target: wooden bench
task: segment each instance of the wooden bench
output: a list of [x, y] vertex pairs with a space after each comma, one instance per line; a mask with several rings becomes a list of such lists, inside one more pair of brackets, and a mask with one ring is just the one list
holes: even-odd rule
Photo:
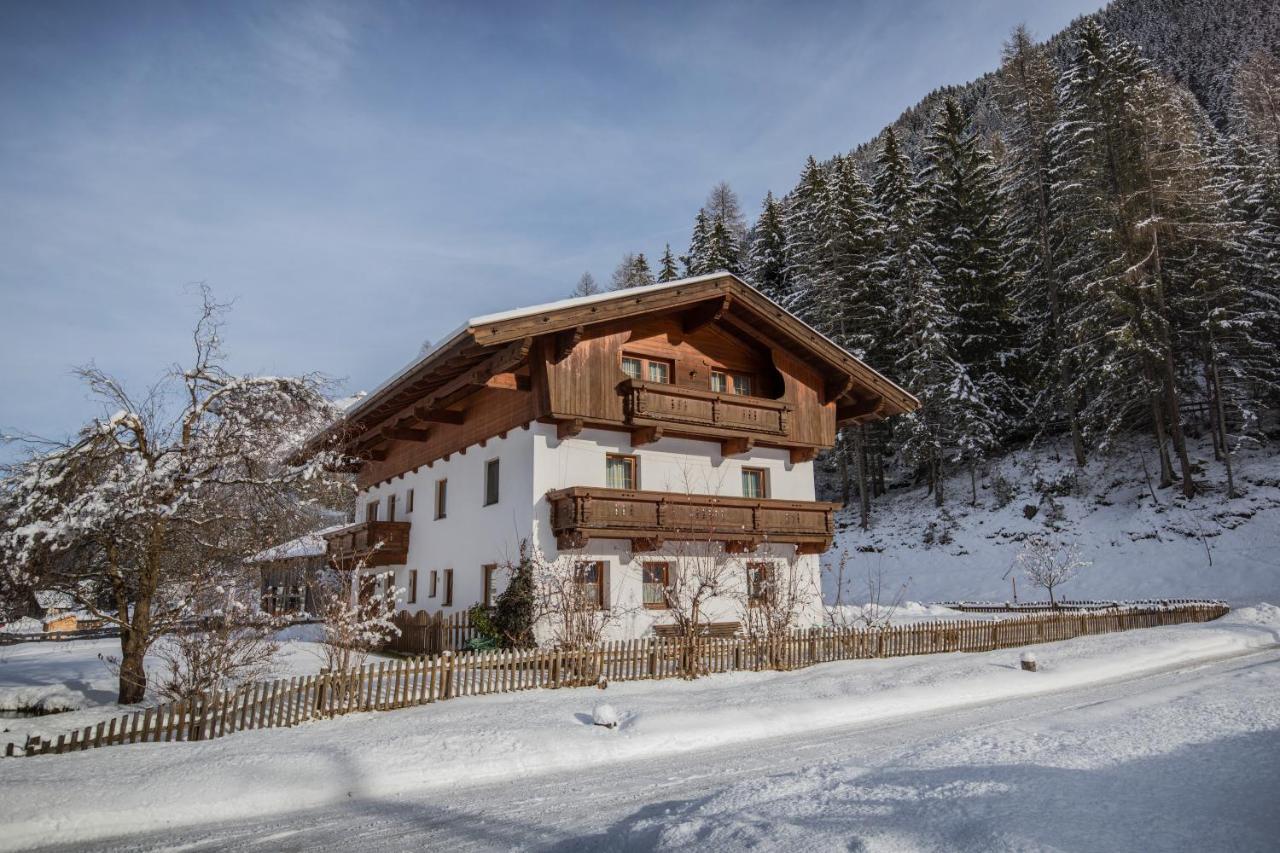
[[[716, 622], [714, 623], [705, 623], [699, 626], [699, 635], [702, 636], [726, 638], [736, 636], [742, 627], [740, 622]], [[672, 639], [681, 637], [681, 630], [678, 625], [670, 624], [653, 625], [654, 634], [659, 638]]]

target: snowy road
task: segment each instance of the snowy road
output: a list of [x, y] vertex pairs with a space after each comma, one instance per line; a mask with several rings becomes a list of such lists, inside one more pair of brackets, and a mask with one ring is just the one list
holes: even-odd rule
[[63, 849], [163, 850], [503, 850], [517, 848], [563, 850], [732, 849], [841, 850], [1274, 850], [1280, 837], [1280, 702], [1280, 651], [1270, 650], [1077, 689], [903, 719], [895, 723], [843, 728], [655, 760], [633, 762], [486, 786], [367, 799], [253, 821], [214, 824]]

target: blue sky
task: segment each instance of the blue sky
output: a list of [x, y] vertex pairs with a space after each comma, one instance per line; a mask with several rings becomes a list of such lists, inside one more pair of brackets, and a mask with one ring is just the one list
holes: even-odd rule
[[1001, 42], [1019, 21], [1043, 37], [1102, 4], [1097, 0], [899, 0], [832, 3], [377, 3], [6, 3], [0, 16], [0, 428], [59, 437], [97, 413], [69, 369], [92, 360], [140, 388], [185, 356], [196, 303], [189, 284], [203, 280], [234, 306], [224, 340], [234, 369], [262, 373], [325, 372], [352, 390], [373, 387], [415, 354], [424, 339], [436, 340], [471, 315], [564, 297], [585, 269], [604, 282], [623, 252], [684, 248], [693, 215], [714, 182], [728, 180], [753, 216], [766, 190], [787, 191], [809, 153], [824, 157], [857, 146], [934, 87], [966, 81], [996, 66]]

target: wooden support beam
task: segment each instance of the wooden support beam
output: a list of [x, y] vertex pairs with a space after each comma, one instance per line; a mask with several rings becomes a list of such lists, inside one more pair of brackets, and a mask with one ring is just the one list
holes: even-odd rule
[[415, 417], [419, 410], [427, 412], [446, 408], [483, 387], [493, 375], [510, 371], [525, 361], [532, 345], [532, 337], [527, 337], [510, 343], [476, 367], [459, 375], [423, 400], [415, 409]]
[[682, 321], [682, 329], [685, 334], [691, 334], [709, 324], [722, 318], [729, 309], [732, 299], [731, 295], [727, 293], [720, 299], [700, 306], [686, 313]]
[[389, 452], [387, 447], [376, 447], [368, 450], [366, 454], [371, 461], [385, 461]]
[[631, 436], [631, 443], [633, 447], [638, 447], [656, 442], [662, 438], [664, 433], [663, 427], [659, 426], [646, 426], [632, 431]]
[[726, 554], [750, 554], [757, 550], [763, 540], [756, 538], [744, 539], [726, 541], [724, 546]]
[[847, 394], [852, 390], [854, 382], [853, 377], [849, 375], [845, 375], [839, 380], [832, 382], [827, 382], [824, 386], [823, 400], [822, 401], [824, 405], [834, 402]]
[[553, 363], [559, 363], [569, 356], [577, 345], [581, 341], [585, 331], [585, 326], [579, 325], [556, 334], [554, 344]]
[[721, 441], [721, 450], [722, 456], [727, 457], [749, 452], [755, 447], [755, 439], [752, 437], [741, 437], [739, 438], [726, 438]]
[[837, 407], [837, 422], [857, 421], [861, 419], [871, 419], [878, 416], [884, 405], [884, 399], [880, 396], [865, 397], [851, 404]]
[[823, 553], [829, 549], [831, 545], [831, 540], [829, 539], [824, 542], [798, 543], [796, 547], [796, 551], [797, 555], [818, 555]]
[[421, 421], [435, 423], [459, 425], [463, 424], [466, 418], [466, 412], [441, 409], [432, 410], [422, 406], [415, 406], [413, 410], [414, 417]]
[[589, 537], [583, 532], [574, 530], [565, 532], [557, 535], [557, 548], [560, 550], [574, 550], [585, 548], [589, 541]]
[[796, 464], [804, 462], [811, 462], [815, 460], [819, 452], [819, 448], [809, 447], [792, 447], [790, 450], [790, 460], [791, 464]]
[[576, 436], [582, 432], [584, 428], [584, 421], [580, 418], [572, 418], [563, 420], [557, 422], [557, 438], [560, 440]]
[[641, 537], [631, 539], [631, 549], [633, 553], [640, 553], [653, 552], [662, 548], [665, 542], [664, 538], [655, 536], [653, 537]]
[[426, 442], [430, 436], [430, 430], [396, 426], [383, 428], [380, 432], [380, 436], [386, 440], [398, 440], [416, 442]]
[[486, 381], [485, 387], [513, 391], [531, 391], [532, 383], [530, 377], [516, 374], [509, 372], [505, 372], [493, 376]]

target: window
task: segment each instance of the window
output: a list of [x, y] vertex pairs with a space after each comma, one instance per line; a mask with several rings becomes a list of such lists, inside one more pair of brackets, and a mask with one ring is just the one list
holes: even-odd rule
[[409, 570], [408, 577], [408, 587], [406, 600], [408, 604], [412, 604], [416, 603], [417, 595], [417, 588], [418, 570]]
[[447, 512], [447, 479], [441, 479], [436, 482], [435, 495], [435, 519], [442, 519], [446, 518]]
[[442, 606], [452, 606], [453, 602], [453, 569], [446, 569], [444, 572], [444, 592]]
[[674, 370], [672, 361], [625, 354], [622, 358], [622, 370], [630, 379], [643, 380], [654, 383], [670, 384]]
[[622, 359], [622, 370], [628, 377], [638, 380], [642, 378], [643, 372], [643, 367], [641, 359], [625, 356]]
[[748, 562], [747, 567], [747, 598], [749, 606], [758, 606], [768, 601], [769, 592], [770, 568], [768, 563], [758, 562]]
[[732, 373], [721, 370], [713, 370], [711, 374], [711, 390], [720, 393], [729, 393], [742, 396], [751, 396], [753, 392], [753, 378], [750, 374], [738, 373]]
[[742, 493], [745, 498], [768, 498], [767, 477], [767, 470], [760, 468], [742, 468]]
[[375, 522], [378, 520], [379, 510], [379, 501], [375, 500], [370, 502], [366, 506], [366, 513], [365, 518], [366, 522]]
[[393, 494], [388, 496], [387, 501], [387, 520], [392, 522], [396, 520], [396, 506], [397, 500], [396, 495]]
[[408, 489], [406, 493], [405, 508], [405, 515], [412, 514], [414, 507], [414, 489]]
[[637, 460], [635, 456], [612, 454], [606, 454], [606, 484], [608, 488], [629, 490], [637, 488]]
[[483, 601], [484, 607], [489, 608], [493, 606], [493, 598], [494, 576], [498, 568], [496, 564], [489, 564], [482, 566], [483, 584]]
[[643, 605], [649, 609], [667, 609], [669, 605], [666, 593], [670, 586], [669, 569], [669, 562], [645, 562], [643, 566]]
[[433, 569], [430, 573], [429, 588], [429, 598], [435, 598], [438, 596], [438, 571]]
[[499, 459], [493, 459], [486, 462], [485, 473], [485, 490], [484, 505], [487, 506], [498, 503], [499, 499]]
[[604, 580], [605, 566], [603, 562], [592, 561], [576, 563], [574, 579], [579, 602], [584, 609], [606, 609], [606, 600]]

